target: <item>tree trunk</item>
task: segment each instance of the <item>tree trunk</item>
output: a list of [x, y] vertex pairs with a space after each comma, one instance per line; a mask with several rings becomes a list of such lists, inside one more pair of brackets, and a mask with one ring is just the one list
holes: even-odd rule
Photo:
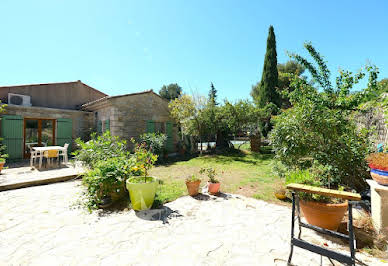
[[217, 132], [216, 147], [222, 149], [229, 148], [229, 143], [227, 139], [226, 140], [224, 132], [220, 131]]
[[260, 135], [258, 134], [254, 135], [251, 135], [250, 137], [250, 141], [251, 151], [254, 152], [259, 152], [260, 150], [261, 142]]

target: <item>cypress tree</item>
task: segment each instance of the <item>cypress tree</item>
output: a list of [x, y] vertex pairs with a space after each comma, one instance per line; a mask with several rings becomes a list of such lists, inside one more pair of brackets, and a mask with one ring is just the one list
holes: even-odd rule
[[212, 82], [211, 85], [211, 87], [209, 93], [209, 100], [210, 102], [213, 106], [218, 105], [217, 100], [216, 102], [217, 96], [217, 91], [214, 86]]
[[252, 90], [251, 95], [258, 105], [260, 107], [264, 107], [266, 104], [271, 102], [280, 107], [281, 101], [280, 96], [276, 90], [278, 83], [277, 57], [276, 46], [276, 40], [273, 26], [272, 25], [269, 27], [269, 31], [267, 41], [267, 47], [265, 57], [264, 64], [261, 81], [255, 86], [253, 86]]

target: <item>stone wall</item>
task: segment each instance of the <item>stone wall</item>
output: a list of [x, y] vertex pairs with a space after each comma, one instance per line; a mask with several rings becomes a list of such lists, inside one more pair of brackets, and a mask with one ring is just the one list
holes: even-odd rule
[[366, 110], [362, 113], [357, 114], [356, 118], [357, 124], [358, 122], [358, 127], [363, 128], [369, 129], [371, 132], [370, 136], [370, 140], [375, 144], [383, 143], [387, 143], [388, 139], [388, 132], [387, 121], [386, 121], [383, 108], [380, 107], [371, 108]]
[[[110, 123], [110, 130], [112, 134], [126, 140], [133, 138], [138, 139], [140, 135], [146, 132], [147, 121], [151, 120], [157, 123], [163, 123], [174, 120], [169, 115], [168, 102], [152, 92], [145, 92], [143, 93], [131, 94], [124, 96], [111, 97], [107, 99], [86, 107], [85, 110], [93, 111], [95, 120], [101, 120], [103, 125], [102, 129], [105, 130], [104, 126], [104, 121], [109, 119]], [[177, 133], [177, 128], [174, 124], [173, 131], [173, 142], [175, 145], [178, 140]]]

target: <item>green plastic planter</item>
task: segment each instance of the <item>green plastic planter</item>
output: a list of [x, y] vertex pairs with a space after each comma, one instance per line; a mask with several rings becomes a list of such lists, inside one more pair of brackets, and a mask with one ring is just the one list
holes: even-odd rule
[[151, 177], [147, 177], [148, 180], [151, 179], [152, 181], [147, 181], [147, 183], [141, 183], [131, 182], [131, 178], [126, 181], [126, 186], [129, 192], [131, 202], [133, 210], [147, 210], [151, 208], [154, 201], [155, 196], [158, 183], [156, 179]]

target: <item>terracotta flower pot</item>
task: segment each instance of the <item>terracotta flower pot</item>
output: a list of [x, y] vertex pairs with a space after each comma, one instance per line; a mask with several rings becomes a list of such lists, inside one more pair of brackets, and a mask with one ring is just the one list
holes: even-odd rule
[[199, 187], [201, 182], [199, 179], [198, 181], [192, 182], [186, 182], [186, 186], [187, 186], [188, 193], [190, 196], [194, 196], [198, 194]]
[[331, 204], [306, 201], [300, 201], [300, 206], [304, 216], [308, 223], [316, 226], [331, 230], [337, 230], [343, 218], [348, 207], [348, 203]]
[[218, 193], [220, 189], [220, 183], [210, 183], [209, 181], [208, 186], [208, 190], [209, 194], [212, 194], [213, 195]]
[[371, 168], [371, 173], [370, 171], [371, 176], [375, 181], [381, 185], [388, 185], [388, 171], [387, 171], [376, 169]]
[[5, 162], [0, 162], [0, 174], [2, 169], [3, 169]]

